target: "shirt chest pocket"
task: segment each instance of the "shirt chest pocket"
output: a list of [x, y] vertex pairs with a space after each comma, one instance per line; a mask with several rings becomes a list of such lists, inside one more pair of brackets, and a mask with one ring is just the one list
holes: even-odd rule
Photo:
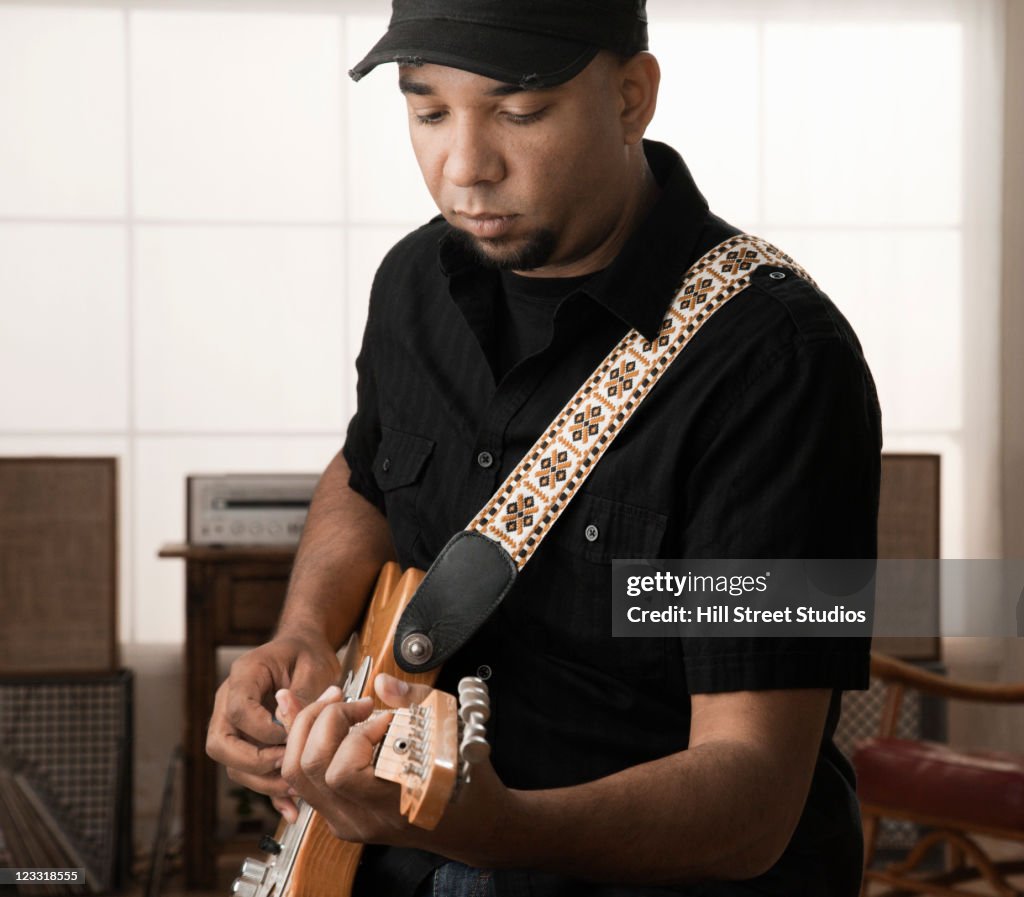
[[666, 653], [663, 639], [612, 638], [612, 559], [657, 557], [661, 551], [667, 523], [666, 515], [641, 507], [582, 492], [576, 496], [554, 526], [537, 556], [526, 569], [542, 559], [534, 573], [544, 578], [552, 599], [544, 602], [530, 602], [535, 625], [553, 653], [564, 651], [567, 645], [577, 661], [615, 676], [633, 681], [663, 677]]
[[657, 556], [661, 548], [667, 521], [666, 515], [638, 506], [608, 499], [582, 491], [574, 497], [553, 528], [548, 538], [552, 544], [584, 561], [598, 565], [610, 564], [613, 559], [647, 558]]
[[380, 444], [373, 463], [373, 474], [377, 484], [384, 494], [386, 513], [400, 562], [406, 567], [410, 564], [421, 529], [421, 521], [417, 509], [417, 501], [425, 470], [435, 447], [435, 442], [428, 438], [384, 427]]

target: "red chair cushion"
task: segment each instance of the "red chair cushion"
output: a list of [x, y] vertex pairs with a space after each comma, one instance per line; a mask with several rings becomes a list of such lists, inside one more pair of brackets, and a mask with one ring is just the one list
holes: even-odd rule
[[858, 794], [862, 802], [893, 809], [987, 827], [1024, 831], [1024, 756], [1002, 752], [962, 751], [938, 743], [890, 738], [866, 740], [856, 751], [853, 760], [858, 778]]

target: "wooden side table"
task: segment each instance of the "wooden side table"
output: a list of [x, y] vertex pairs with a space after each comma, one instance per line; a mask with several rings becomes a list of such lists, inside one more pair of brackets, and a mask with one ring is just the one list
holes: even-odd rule
[[186, 568], [185, 721], [184, 864], [188, 888], [214, 889], [217, 883], [217, 856], [223, 846], [217, 836], [217, 765], [205, 755], [205, 740], [217, 686], [216, 652], [218, 647], [259, 645], [267, 641], [274, 629], [283, 604], [295, 551], [294, 546], [218, 547], [169, 544], [160, 549], [159, 557], [184, 559]]

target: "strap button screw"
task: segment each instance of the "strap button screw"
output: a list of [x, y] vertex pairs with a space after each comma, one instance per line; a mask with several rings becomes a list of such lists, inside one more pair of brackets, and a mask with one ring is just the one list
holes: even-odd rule
[[383, 459], [381, 466], [382, 472], [386, 473], [390, 470], [391, 466], [391, 458], [387, 457]]
[[407, 636], [402, 642], [400, 651], [403, 659], [409, 664], [418, 665], [426, 663], [433, 654], [433, 646], [429, 637], [423, 633], [415, 632]]
[[597, 526], [593, 524], [589, 524], [585, 529], [584, 534], [587, 541], [592, 543], [597, 541], [600, 536], [600, 532]]
[[493, 455], [487, 451], [481, 451], [477, 457], [477, 463], [482, 468], [490, 468], [494, 461]]
[[780, 280], [786, 278], [786, 273], [779, 271], [774, 271], [769, 274], [770, 279]]

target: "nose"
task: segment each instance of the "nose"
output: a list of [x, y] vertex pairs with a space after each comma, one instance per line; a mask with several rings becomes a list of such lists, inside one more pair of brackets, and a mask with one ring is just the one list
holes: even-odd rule
[[498, 147], [489, 136], [485, 127], [471, 119], [464, 119], [449, 130], [449, 143], [443, 171], [445, 178], [455, 186], [470, 187], [485, 182], [493, 183], [501, 180], [504, 176], [504, 164]]

